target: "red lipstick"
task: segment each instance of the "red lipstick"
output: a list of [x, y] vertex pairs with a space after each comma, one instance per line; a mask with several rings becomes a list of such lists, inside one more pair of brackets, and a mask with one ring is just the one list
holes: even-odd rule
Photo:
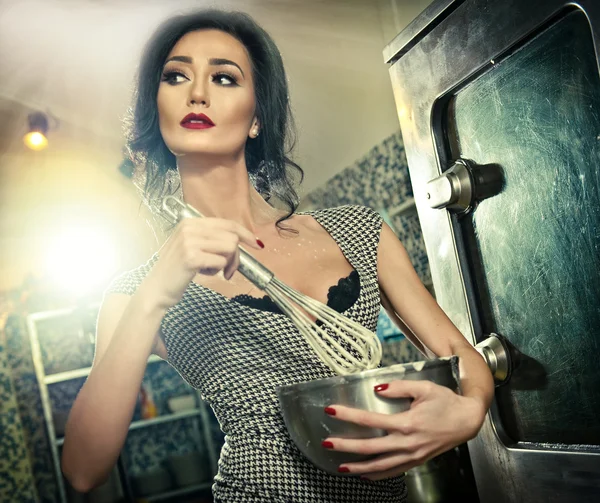
[[184, 117], [180, 123], [182, 127], [190, 129], [205, 129], [210, 128], [216, 126], [209, 117], [204, 114], [198, 114], [190, 113]]

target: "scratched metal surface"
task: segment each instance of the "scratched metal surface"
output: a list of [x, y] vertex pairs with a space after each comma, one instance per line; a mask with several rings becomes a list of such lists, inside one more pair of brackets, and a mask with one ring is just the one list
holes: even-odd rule
[[472, 159], [479, 164], [498, 163], [504, 170], [507, 184], [503, 193], [481, 203], [465, 226], [471, 233], [473, 243], [470, 260], [483, 302], [485, 332], [497, 331], [508, 337], [515, 346], [543, 366], [546, 374], [526, 376], [500, 392], [503, 426], [514, 440], [574, 444], [600, 444], [600, 83], [589, 26], [584, 15], [577, 12], [569, 15], [457, 94], [450, 108], [449, 127], [456, 136], [453, 155]]

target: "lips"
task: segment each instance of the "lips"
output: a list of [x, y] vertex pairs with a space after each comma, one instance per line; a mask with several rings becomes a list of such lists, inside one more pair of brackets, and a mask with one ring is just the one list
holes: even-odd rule
[[205, 129], [210, 128], [216, 126], [209, 117], [204, 114], [198, 114], [190, 113], [183, 118], [181, 122], [181, 126], [190, 129]]

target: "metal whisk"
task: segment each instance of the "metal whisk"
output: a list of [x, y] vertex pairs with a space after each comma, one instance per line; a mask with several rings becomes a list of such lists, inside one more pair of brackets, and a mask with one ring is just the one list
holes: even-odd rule
[[[292, 321], [321, 360], [340, 376], [375, 368], [379, 365], [382, 354], [381, 342], [374, 333], [342, 315], [333, 309], [297, 291], [275, 278], [274, 274], [239, 246], [240, 254], [240, 262], [238, 271], [259, 289], [265, 292]], [[162, 210], [165, 216], [174, 224], [185, 218], [204, 216], [196, 209], [173, 196], [168, 196], [163, 199]], [[321, 325], [311, 320], [306, 313], [314, 317]]]

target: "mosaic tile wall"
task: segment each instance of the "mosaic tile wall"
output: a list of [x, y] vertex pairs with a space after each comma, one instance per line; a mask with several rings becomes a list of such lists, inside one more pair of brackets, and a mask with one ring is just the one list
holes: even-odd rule
[[420, 224], [416, 211], [408, 211], [390, 218], [388, 214], [393, 214], [394, 210], [413, 197], [403, 142], [399, 131], [370, 150], [365, 156], [333, 177], [322, 186], [305, 195], [302, 199], [301, 209], [305, 210], [332, 207], [348, 204], [361, 204], [379, 211], [398, 236], [409, 254], [416, 270], [422, 280], [427, 283], [431, 279], [427, 257]]
[[6, 332], [0, 329], [0, 501], [10, 501], [10, 498], [17, 497], [16, 501], [24, 503], [35, 503], [38, 499], [34, 482], [32, 468], [27, 447], [27, 442], [25, 437], [26, 431], [20, 416], [14, 381], [7, 348]]
[[5, 327], [6, 343], [6, 351], [9, 356], [10, 370], [13, 380], [18, 412], [21, 419], [23, 434], [30, 457], [30, 463], [34, 487], [31, 489], [37, 493], [37, 500], [25, 500], [53, 503], [58, 499], [50, 448], [47, 436], [39, 390], [31, 356], [31, 350], [24, 317], [15, 315], [9, 318]]
[[[402, 137], [399, 132], [394, 134], [372, 149], [362, 158], [333, 177], [322, 186], [303, 197], [301, 208], [307, 210], [339, 206], [346, 204], [361, 204], [377, 210], [396, 233], [406, 249], [419, 276], [425, 284], [429, 284], [431, 280], [428, 260], [417, 213], [412, 208], [397, 214], [397, 209], [413, 197]], [[384, 342], [384, 364], [401, 363], [420, 360], [424, 358], [403, 336], [383, 310], [378, 321], [377, 333]]]

